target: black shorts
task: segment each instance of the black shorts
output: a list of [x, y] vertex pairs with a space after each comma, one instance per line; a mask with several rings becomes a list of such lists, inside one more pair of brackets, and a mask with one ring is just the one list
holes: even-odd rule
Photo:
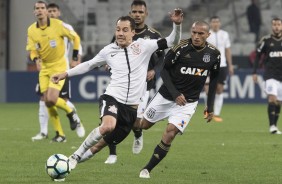
[[[71, 83], [68, 77], [67, 79], [66, 77], [65, 82], [60, 92], [59, 97], [64, 98], [70, 99], [71, 97], [70, 87]], [[36, 85], [35, 91], [37, 95], [41, 96], [44, 95], [40, 92], [40, 88], [39, 81]]]
[[223, 84], [225, 84], [227, 79], [228, 73], [228, 68], [226, 67], [221, 67], [220, 70], [218, 79], [218, 83]]
[[103, 94], [105, 95], [100, 96], [99, 100], [100, 118], [101, 118], [106, 115], [114, 116], [117, 120], [115, 129], [110, 133], [106, 135], [103, 137], [106, 143], [109, 144], [114, 144], [114, 145], [118, 144], [124, 140], [129, 134], [137, 117], [137, 109], [134, 108], [128, 105], [123, 104], [116, 101], [113, 97]]

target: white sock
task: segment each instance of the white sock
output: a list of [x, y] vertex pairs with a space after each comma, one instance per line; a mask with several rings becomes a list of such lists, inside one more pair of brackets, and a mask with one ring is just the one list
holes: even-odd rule
[[77, 156], [82, 157], [83, 154], [94, 145], [102, 138], [102, 136], [100, 132], [99, 127], [96, 128], [91, 132], [80, 146], [78, 149], [79, 150], [76, 150], [74, 154], [79, 155]]
[[83, 162], [90, 159], [91, 158], [96, 154], [93, 154], [91, 150], [89, 148], [82, 156], [80, 160], [79, 161], [79, 162]]
[[215, 95], [214, 108], [214, 114], [215, 116], [219, 116], [220, 115], [223, 104], [223, 93], [219, 94], [217, 94]]
[[39, 103], [39, 118], [40, 128], [40, 132], [45, 134], [46, 136], [48, 133], [48, 123], [49, 117], [46, 105], [45, 106], [45, 102], [40, 100]]
[[76, 111], [76, 109], [73, 103], [69, 100], [66, 101], [67, 104], [71, 109]]

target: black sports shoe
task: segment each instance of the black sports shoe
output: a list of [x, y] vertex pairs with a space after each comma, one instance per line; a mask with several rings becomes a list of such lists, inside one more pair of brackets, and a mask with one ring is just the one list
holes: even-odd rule
[[70, 126], [71, 130], [75, 130], [77, 126], [78, 123], [79, 125], [80, 121], [80, 120], [76, 112], [77, 111], [72, 111], [71, 113], [67, 114], [67, 118], [68, 117], [70, 122]]
[[52, 137], [52, 142], [66, 142], [66, 137], [64, 136], [59, 135], [58, 131], [56, 131], [56, 135], [53, 139]]

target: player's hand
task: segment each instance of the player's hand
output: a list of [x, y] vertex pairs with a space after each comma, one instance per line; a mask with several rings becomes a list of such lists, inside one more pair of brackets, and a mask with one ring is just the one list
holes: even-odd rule
[[42, 60], [41, 59], [37, 59], [36, 62], [36, 67], [39, 72], [41, 69], [41, 64]]
[[51, 81], [55, 84], [58, 84], [60, 80], [62, 80], [66, 78], [67, 76], [67, 72], [63, 72], [65, 73], [56, 74], [51, 77]]
[[258, 82], [257, 75], [258, 74], [253, 74], [252, 77], [254, 82], [257, 83]]
[[212, 112], [208, 112], [207, 110], [207, 106], [204, 111], [204, 119], [208, 120], [207, 121], [207, 123], [211, 121], [213, 117], [214, 113]]
[[175, 100], [176, 104], [180, 106], [184, 106], [187, 102], [184, 95], [182, 94], [178, 96]]
[[153, 79], [155, 75], [155, 71], [153, 70], [151, 70], [147, 72], [147, 81], [149, 81]]
[[73, 68], [79, 64], [81, 63], [78, 61], [72, 61], [70, 64], [71, 68]]
[[169, 12], [170, 17], [173, 22], [178, 25], [180, 25], [182, 23], [183, 19], [183, 14], [182, 9], [178, 8], [177, 8], [173, 10], [175, 11], [173, 12]]

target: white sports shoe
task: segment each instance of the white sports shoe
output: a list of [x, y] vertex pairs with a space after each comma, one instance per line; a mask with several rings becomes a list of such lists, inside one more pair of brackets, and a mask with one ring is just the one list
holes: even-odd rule
[[78, 136], [79, 137], [81, 138], [85, 136], [85, 130], [83, 125], [80, 121], [80, 123], [78, 123], [76, 129], [75, 129]]
[[271, 134], [280, 134], [278, 135], [282, 134], [282, 132], [278, 130], [278, 128], [274, 125], [270, 126], [270, 129], [269, 130]]
[[69, 166], [70, 170], [76, 169], [75, 168], [79, 160], [80, 159], [78, 155], [74, 154], [70, 156], [69, 159]]
[[132, 149], [133, 154], [139, 154], [141, 151], [143, 147], [143, 132], [142, 135], [138, 138], [137, 139], [134, 135], [134, 139]]
[[117, 161], [117, 155], [109, 155], [107, 159], [104, 163], [107, 164], [115, 164]]
[[146, 178], [146, 179], [150, 178], [150, 174], [148, 170], [146, 169], [144, 169], [140, 171], [139, 178]]
[[48, 137], [48, 135], [46, 135], [43, 133], [39, 133], [37, 134], [33, 137], [31, 138], [33, 142], [34, 141], [41, 140], [49, 138]]

